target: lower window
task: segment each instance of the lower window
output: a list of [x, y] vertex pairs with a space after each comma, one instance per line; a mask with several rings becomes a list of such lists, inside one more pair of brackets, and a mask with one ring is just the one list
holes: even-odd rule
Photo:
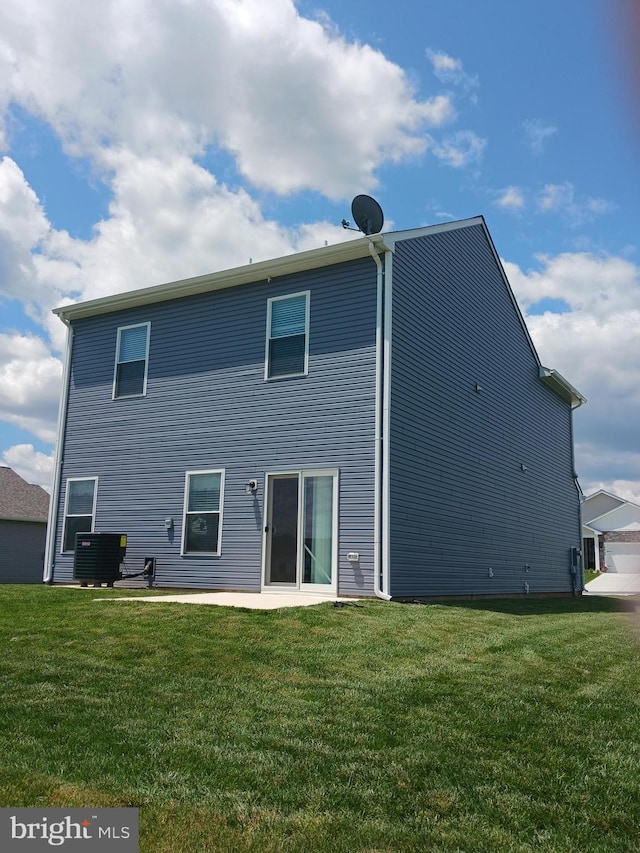
[[220, 470], [187, 472], [185, 484], [185, 504], [182, 551], [183, 554], [206, 554], [216, 556], [220, 554], [222, 503], [224, 472]]
[[62, 552], [71, 552], [75, 550], [76, 533], [83, 533], [92, 532], [94, 528], [96, 495], [97, 487], [97, 478], [77, 479], [67, 479], [65, 506], [65, 517]]

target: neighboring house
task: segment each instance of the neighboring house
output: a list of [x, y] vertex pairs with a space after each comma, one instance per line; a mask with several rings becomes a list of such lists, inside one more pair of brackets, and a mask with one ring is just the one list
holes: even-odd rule
[[603, 490], [600, 490], [584, 499], [582, 510], [583, 526], [583, 548], [585, 569], [623, 573], [640, 573], [640, 506]]
[[42, 583], [44, 566], [45, 543], [49, 505], [49, 495], [39, 486], [29, 484], [10, 468], [0, 466], [0, 583]]
[[141, 571], [148, 557], [155, 557], [158, 586], [256, 591], [297, 590], [356, 596], [413, 597], [571, 592], [582, 587], [581, 568], [571, 573], [570, 552], [581, 543], [579, 492], [573, 465], [572, 410], [585, 399], [552, 369], [542, 368], [482, 217], [464, 221], [366, 237], [270, 261], [55, 309], [69, 330], [46, 576], [53, 583], [73, 580], [74, 534], [87, 531], [128, 534], [127, 569]]

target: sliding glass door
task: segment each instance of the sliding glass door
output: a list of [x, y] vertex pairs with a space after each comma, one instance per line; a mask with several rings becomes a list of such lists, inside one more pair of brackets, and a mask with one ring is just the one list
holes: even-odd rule
[[267, 524], [265, 531], [267, 535], [268, 583], [296, 586], [297, 581], [299, 494], [299, 478], [297, 474], [269, 478]]
[[302, 471], [267, 475], [267, 498], [265, 536], [265, 587], [297, 589], [331, 594], [337, 587], [337, 470], [304, 470]]

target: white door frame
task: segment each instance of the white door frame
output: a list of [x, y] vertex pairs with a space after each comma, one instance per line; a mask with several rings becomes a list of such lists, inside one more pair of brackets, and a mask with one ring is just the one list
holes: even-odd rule
[[[280, 593], [302, 592], [330, 597], [337, 595], [338, 581], [338, 516], [339, 472], [338, 468], [307, 468], [303, 469], [270, 471], [265, 474], [265, 487], [262, 555], [261, 592]], [[332, 505], [332, 584], [306, 584], [301, 581], [304, 563], [304, 479], [315, 476], [331, 476], [333, 480]], [[298, 477], [297, 553], [296, 582], [292, 584], [272, 584], [267, 581], [270, 556], [269, 551], [269, 535], [268, 530], [271, 513], [271, 481], [283, 476]]]

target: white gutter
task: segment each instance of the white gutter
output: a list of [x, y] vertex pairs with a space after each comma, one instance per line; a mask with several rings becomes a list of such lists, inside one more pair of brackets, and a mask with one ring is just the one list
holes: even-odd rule
[[64, 322], [68, 321], [194, 295], [314, 269], [347, 261], [365, 258], [373, 245], [378, 246], [384, 251], [393, 251], [396, 241], [469, 227], [481, 224], [487, 230], [482, 217], [397, 232], [378, 233], [344, 241], [340, 243], [265, 261], [182, 280], [112, 295], [80, 303], [72, 303], [53, 310]]
[[559, 395], [563, 399], [570, 404], [571, 409], [575, 409], [587, 402], [586, 398], [578, 391], [556, 370], [541, 366], [539, 367], [539, 375], [540, 379]]
[[384, 486], [384, 460], [385, 446], [383, 430], [384, 406], [385, 354], [384, 304], [383, 300], [384, 288], [384, 272], [382, 263], [372, 241], [369, 241], [369, 248], [371, 255], [377, 266], [376, 309], [376, 356], [375, 431], [374, 522], [374, 592], [377, 597], [387, 601], [391, 600], [388, 590], [388, 566], [385, 578], [385, 563], [389, 563], [384, 559], [385, 537], [384, 532], [388, 525], [388, 519], [385, 519]]
[[57, 439], [54, 460], [54, 478], [50, 502], [45, 547], [45, 564], [43, 578], [43, 583], [51, 583], [53, 579], [53, 572], [55, 557], [55, 545], [62, 467], [62, 459], [70, 377], [71, 360], [73, 341], [73, 329], [63, 316], [63, 320], [67, 326], [67, 339], [63, 370], [63, 380], [58, 414], [57, 433]]
[[72, 303], [52, 310], [64, 321], [68, 321], [194, 295], [270, 279], [299, 272], [304, 272], [332, 264], [366, 258], [371, 242], [382, 243], [381, 235], [375, 234], [312, 250], [204, 275], [117, 294], [79, 303]]
[[382, 540], [383, 544], [382, 553], [382, 566], [383, 588], [388, 594], [390, 590], [390, 410], [391, 388], [391, 350], [392, 328], [392, 253], [388, 251], [385, 257], [384, 318], [384, 358], [383, 381], [383, 448], [382, 471], [382, 517], [383, 523]]

